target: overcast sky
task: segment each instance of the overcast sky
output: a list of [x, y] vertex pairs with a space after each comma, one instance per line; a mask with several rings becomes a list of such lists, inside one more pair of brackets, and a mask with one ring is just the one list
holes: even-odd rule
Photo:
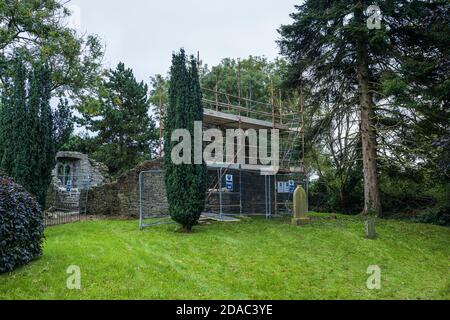
[[200, 58], [210, 66], [217, 64], [225, 57], [246, 57], [250, 55], [263, 55], [272, 60], [278, 55], [278, 49], [275, 42], [278, 37], [277, 29], [282, 24], [290, 23], [289, 14], [294, 11], [294, 5], [299, 3], [299, 0], [151, 0], [73, 0], [68, 5], [75, 14], [72, 22], [83, 32], [98, 34], [106, 46], [105, 67], [115, 67], [120, 60], [133, 69], [138, 80], [148, 81], [149, 76], [159, 73], [165, 74], [169, 69], [172, 52], [182, 47], [189, 53], [200, 51]]

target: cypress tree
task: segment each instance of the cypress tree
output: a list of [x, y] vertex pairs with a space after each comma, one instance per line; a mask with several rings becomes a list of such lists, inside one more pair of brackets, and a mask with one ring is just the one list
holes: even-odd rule
[[11, 73], [6, 82], [2, 95], [2, 106], [0, 112], [0, 169], [12, 177], [37, 198], [38, 202], [43, 206], [45, 205], [46, 192], [51, 178], [51, 171], [54, 165], [55, 149], [55, 144], [53, 124], [53, 116], [50, 104], [51, 92], [50, 72], [46, 63], [36, 63], [30, 75], [19, 54], [15, 59], [11, 69]]
[[7, 173], [16, 179], [17, 182], [24, 184], [28, 173], [26, 167], [26, 156], [29, 151], [29, 147], [24, 138], [28, 124], [26, 98], [26, 80], [27, 74], [26, 69], [19, 57], [16, 57], [13, 61], [10, 71], [11, 75], [7, 80], [2, 96], [3, 103], [1, 119], [1, 141], [0, 168]]
[[[40, 200], [41, 197], [39, 188], [40, 172], [39, 166], [40, 164], [40, 160], [37, 156], [45, 157], [42, 153], [42, 137], [40, 136], [39, 123], [39, 118], [41, 99], [42, 85], [40, 81], [41, 74], [40, 73], [40, 69], [37, 67], [32, 70], [29, 79], [28, 117], [28, 121], [24, 124], [23, 128], [27, 127], [27, 135], [24, 140], [25, 144], [23, 149], [28, 149], [28, 157], [27, 161], [29, 173], [24, 186], [28, 191], [34, 195]], [[24, 130], [21, 130], [20, 134], [24, 134]]]
[[[169, 103], [165, 114], [164, 151], [164, 161], [166, 190], [169, 204], [169, 209], [172, 219], [181, 224], [186, 232], [190, 232], [193, 226], [197, 224], [201, 213], [204, 208], [204, 203], [206, 188], [206, 166], [204, 162], [201, 164], [194, 164], [194, 157], [192, 152], [190, 156], [190, 163], [182, 164], [178, 165], [174, 164], [171, 158], [172, 149], [178, 142], [171, 141], [172, 133], [177, 129], [184, 129], [188, 130], [192, 138], [194, 137], [194, 121], [202, 121], [203, 115], [203, 110], [201, 100], [202, 96], [199, 83], [198, 71], [195, 59], [192, 56], [189, 63], [183, 49], [177, 54], [173, 55], [170, 75], [169, 96]], [[194, 142], [191, 138], [191, 150], [194, 150]]]
[[51, 179], [51, 171], [55, 164], [55, 140], [53, 126], [53, 115], [50, 104], [51, 94], [51, 85], [50, 72], [47, 64], [43, 63], [36, 67], [35, 74], [32, 80], [31, 86], [39, 88], [39, 93], [36, 106], [30, 106], [30, 109], [34, 109], [38, 111], [31, 119], [34, 132], [32, 138], [34, 143], [30, 144], [32, 149], [30, 161], [35, 165], [30, 169], [32, 169], [35, 177], [33, 181], [33, 187], [34, 193], [38, 199], [39, 203], [45, 204], [46, 192]]

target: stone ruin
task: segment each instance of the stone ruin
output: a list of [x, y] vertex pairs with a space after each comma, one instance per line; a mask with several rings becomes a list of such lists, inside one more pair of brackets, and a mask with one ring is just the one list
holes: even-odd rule
[[[85, 212], [89, 215], [111, 215], [133, 217], [139, 216], [139, 208], [140, 204], [139, 191], [139, 176], [140, 172], [150, 170], [162, 170], [163, 164], [161, 159], [143, 161], [134, 168], [125, 172], [114, 181], [103, 184], [86, 190], [82, 190], [81, 195], [80, 211]], [[143, 199], [143, 205], [147, 208], [156, 210], [161, 207], [168, 207], [163, 174], [149, 174], [143, 182], [144, 186], [147, 190], [152, 190], [151, 197]]]
[[[46, 213], [49, 218], [56, 218], [61, 212], [77, 213], [85, 213], [89, 215], [105, 215], [138, 216], [139, 212], [139, 172], [151, 169], [162, 169], [162, 163], [161, 159], [143, 162], [134, 168], [127, 171], [114, 180], [110, 178], [107, 166], [91, 159], [87, 155], [76, 152], [58, 152], [56, 156], [57, 163], [52, 173], [52, 179], [47, 196], [47, 208]], [[159, 174], [148, 178], [145, 182], [145, 186], [153, 188], [152, 197], [146, 201], [148, 206], [168, 206], [165, 190], [163, 175]]]
[[87, 155], [77, 152], [61, 151], [56, 154], [56, 165], [52, 173], [52, 180], [47, 195], [47, 211], [78, 211], [80, 206], [80, 197], [82, 190], [84, 190], [99, 186], [109, 182], [109, 174], [107, 166], [92, 159], [89, 159]]

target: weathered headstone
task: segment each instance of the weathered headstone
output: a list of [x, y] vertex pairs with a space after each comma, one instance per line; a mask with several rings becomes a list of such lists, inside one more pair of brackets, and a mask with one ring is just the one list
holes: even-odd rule
[[306, 216], [307, 205], [306, 194], [305, 190], [300, 186], [299, 186], [295, 189], [293, 197], [293, 215], [292, 224], [295, 225], [303, 225], [309, 223], [310, 219]]
[[365, 222], [366, 236], [369, 239], [374, 239], [376, 238], [375, 223], [375, 217], [369, 216]]

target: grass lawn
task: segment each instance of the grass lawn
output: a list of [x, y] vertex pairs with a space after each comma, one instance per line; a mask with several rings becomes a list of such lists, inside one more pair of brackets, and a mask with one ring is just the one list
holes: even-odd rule
[[[357, 217], [338, 216], [338, 220], [316, 221], [304, 227], [292, 227], [287, 220], [248, 219], [235, 223], [215, 223], [197, 226], [192, 234], [175, 233], [176, 225], [165, 225], [138, 231], [137, 221], [89, 221], [48, 228], [43, 257], [9, 274], [0, 275], [0, 299], [394, 299], [450, 299], [450, 228], [396, 221], [380, 221], [377, 226], [378, 240], [365, 240], [363, 222]], [[67, 269], [69, 265], [78, 265], [81, 269], [81, 290], [66, 289]], [[369, 265], [378, 265], [381, 269], [381, 290], [368, 290], [365, 284], [369, 276], [366, 272]]]

